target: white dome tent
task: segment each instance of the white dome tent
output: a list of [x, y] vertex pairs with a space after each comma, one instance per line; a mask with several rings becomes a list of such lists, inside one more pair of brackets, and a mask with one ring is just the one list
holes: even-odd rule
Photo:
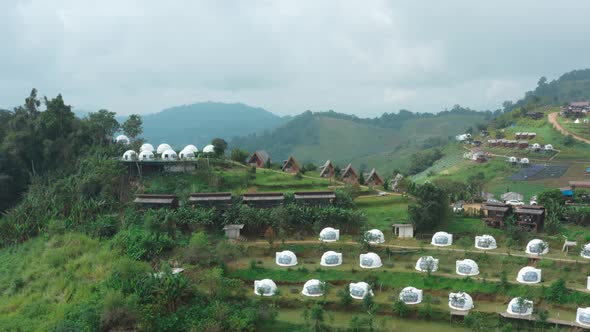
[[575, 118], [577, 119], [573, 122], [576, 124], [580, 124], [580, 122], [579, 118]]
[[509, 157], [507, 161], [511, 163], [517, 163], [518, 159], [516, 157], [512, 156], [510, 157]]
[[370, 285], [364, 282], [360, 282], [356, 283], [350, 283], [349, 286], [349, 293], [352, 298], [361, 300], [364, 299], [369, 293], [372, 297], [374, 295], [372, 290], [371, 289]]
[[196, 154], [198, 152], [199, 152], [198, 148], [194, 145], [190, 144], [186, 146], [182, 149], [185, 151], [189, 151], [192, 152]]
[[485, 235], [475, 237], [475, 246], [477, 249], [488, 250], [496, 249], [497, 245], [496, 241], [494, 237], [490, 235], [484, 234]]
[[331, 227], [327, 227], [321, 230], [319, 240], [323, 242], [334, 242], [338, 240], [339, 240], [339, 230]]
[[452, 245], [453, 239], [453, 235], [445, 232], [438, 232], [433, 235], [432, 239], [431, 244], [435, 246], [448, 246]]
[[297, 258], [295, 254], [291, 251], [287, 250], [281, 252], [277, 252], [275, 256], [276, 262], [277, 265], [282, 266], [288, 267], [289, 266], [293, 266], [297, 265]]
[[533, 239], [527, 244], [525, 252], [528, 254], [543, 255], [547, 254], [549, 251], [549, 247], [548, 243], [542, 240], [538, 239]]
[[167, 160], [176, 160], [178, 157], [177, 153], [173, 150], [172, 149], [168, 149], [162, 153], [162, 159]]
[[208, 145], [204, 147], [202, 151], [204, 152], [202, 153], [214, 153], [215, 151], [214, 146], [212, 145]]
[[576, 323], [577, 323], [582, 326], [586, 327], [590, 327], [590, 307], [586, 307], [588, 308], [578, 308], [576, 314]]
[[129, 161], [133, 160], [137, 160], [137, 154], [135, 151], [131, 150], [128, 150], [123, 154], [122, 159], [122, 160]]
[[474, 308], [473, 300], [472, 297], [468, 294], [463, 292], [459, 292], [457, 293], [450, 293], [449, 296], [449, 304], [448, 304], [451, 309], [461, 311], [467, 311]]
[[306, 282], [303, 287], [302, 294], [306, 296], [315, 297], [322, 296], [324, 293], [324, 288], [325, 284], [322, 282], [316, 279], [311, 279]]
[[195, 153], [191, 151], [186, 150], [182, 150], [179, 154], [179, 158], [182, 159], [194, 159], [195, 157]]
[[528, 165], [530, 161], [529, 160], [528, 158], [521, 158], [520, 161], [520, 163], [524, 165]]
[[544, 146], [544, 150], [548, 150], [549, 151], [554, 150], [553, 145], [549, 144], [547, 144]]
[[146, 151], [153, 152], [151, 153], [155, 152], [154, 146], [148, 143], [144, 143], [140, 148], [140, 152]]
[[382, 266], [382, 262], [380, 258], [376, 253], [370, 252], [369, 253], [360, 255], [360, 262], [359, 264], [361, 268], [371, 269], [374, 268], [378, 268]]
[[163, 154], [166, 150], [170, 150], [172, 149], [171, 146], [165, 143], [163, 143], [158, 146], [156, 151], [158, 155], [159, 154]]
[[327, 251], [322, 255], [320, 265], [329, 267], [334, 266], [338, 266], [342, 264], [342, 253], [338, 253], [334, 251]]
[[400, 292], [399, 299], [405, 303], [406, 304], [418, 304], [422, 302], [423, 292], [422, 290], [412, 287], [406, 287]]
[[456, 263], [456, 272], [458, 275], [467, 276], [474, 276], [479, 274], [479, 271], [478, 264], [474, 261], [470, 259], [466, 259], [462, 260], [457, 260]]
[[533, 313], [533, 301], [528, 300], [523, 298], [513, 298], [509, 303], [507, 309], [508, 314], [523, 316], [530, 315]]
[[152, 160], [154, 159], [154, 155], [153, 152], [146, 150], [142, 151], [141, 151], [139, 155], [139, 160], [143, 161], [146, 160]]
[[434, 272], [438, 270], [438, 266], [439, 260], [435, 259], [431, 256], [424, 256], [420, 258], [419, 258], [416, 264], [415, 268], [417, 271], [424, 272]]
[[587, 290], [590, 290], [590, 276], [588, 276], [587, 279]]
[[120, 143], [125, 145], [129, 145], [130, 143], [130, 139], [125, 135], [120, 135], [115, 138], [116, 143]]
[[371, 244], [377, 244], [384, 243], [385, 241], [383, 232], [377, 229], [371, 229], [365, 233], [365, 239]]
[[517, 281], [521, 283], [530, 284], [535, 284], [541, 282], [541, 269], [537, 269], [533, 267], [529, 266], [526, 266], [519, 271], [517, 277]]
[[590, 243], [583, 245], [583, 247], [581, 253], [581, 257], [586, 258], [590, 258]]
[[532, 149], [535, 150], [539, 150], [541, 149], [541, 145], [539, 143], [536, 143], [532, 144]]
[[267, 296], [271, 296], [275, 295], [277, 288], [277, 287], [274, 281], [270, 279], [265, 279], [261, 280], [255, 280], [254, 285], [254, 293], [257, 295]]

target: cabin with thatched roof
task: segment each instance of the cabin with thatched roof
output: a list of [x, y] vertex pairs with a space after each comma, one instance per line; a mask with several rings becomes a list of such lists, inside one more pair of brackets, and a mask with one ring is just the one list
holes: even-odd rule
[[304, 205], [331, 205], [337, 197], [333, 191], [307, 191], [305, 192], [294, 192], [294, 198], [296, 203]]
[[511, 206], [507, 204], [499, 202], [486, 202], [481, 204], [481, 210], [483, 215], [482, 219], [487, 226], [499, 228], [503, 228], [506, 220], [510, 215], [511, 210]]
[[224, 210], [230, 207], [232, 202], [232, 194], [229, 192], [215, 192], [213, 193], [191, 193], [188, 200], [189, 204], [195, 207], [206, 208], [214, 208], [220, 210]]
[[331, 161], [329, 160], [327, 160], [320, 168], [320, 177], [327, 178], [331, 178], [335, 176], [335, 168]]
[[521, 229], [530, 230], [537, 232], [541, 230], [544, 225], [545, 213], [545, 209], [543, 206], [535, 205], [522, 205], [514, 207], [514, 213], [517, 219], [517, 223]]
[[295, 174], [295, 173], [299, 172], [300, 168], [293, 156], [290, 156], [288, 160], [284, 161], [282, 168], [283, 172], [291, 173]]
[[340, 177], [343, 182], [350, 184], [358, 184], [358, 175], [356, 171], [353, 168], [351, 164], [349, 164], [341, 173]]
[[373, 168], [371, 172], [365, 177], [365, 185], [366, 185], [371, 187], [382, 186], [384, 182], [381, 177], [377, 173], [375, 168]]
[[248, 164], [253, 167], [260, 168], [265, 167], [270, 160], [271, 160], [269, 155], [266, 151], [260, 150], [259, 151], [255, 151], [250, 157], [248, 160]]
[[258, 208], [271, 208], [279, 206], [283, 204], [284, 200], [284, 193], [266, 193], [247, 193], [243, 195], [243, 203], [251, 207]]
[[175, 195], [153, 194], [136, 194], [134, 201], [135, 206], [142, 210], [163, 208], [167, 208], [174, 209], [178, 207], [178, 197]]

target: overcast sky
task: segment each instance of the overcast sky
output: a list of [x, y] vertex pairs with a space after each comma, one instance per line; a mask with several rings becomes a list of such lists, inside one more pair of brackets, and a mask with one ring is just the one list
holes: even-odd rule
[[61, 92], [67, 102], [77, 108], [90, 111], [105, 108], [121, 114], [137, 113], [146, 114], [177, 105], [203, 101], [240, 102], [264, 108], [277, 114], [295, 114], [307, 110], [332, 110], [364, 116], [373, 116], [403, 108], [423, 112], [436, 112], [457, 104], [477, 109], [497, 109], [505, 99], [517, 100], [526, 91], [534, 88], [541, 75], [553, 79], [570, 70], [590, 67], [589, 1], [497, 1], [370, 1], [273, 0], [261, 1], [100, 0], [0, 0], [0, 106], [9, 107], [21, 104], [32, 87], [37, 87], [42, 95], [52, 96]]

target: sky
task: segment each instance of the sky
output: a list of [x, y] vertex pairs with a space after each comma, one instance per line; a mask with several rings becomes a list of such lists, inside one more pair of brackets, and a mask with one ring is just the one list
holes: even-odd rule
[[432, 1], [316, 0], [183, 1], [179, 0], [1, 0], [0, 9], [0, 107], [21, 105], [33, 86], [48, 97], [61, 93], [66, 101], [79, 110], [92, 111], [105, 108], [122, 115], [134, 113], [147, 114], [169, 107], [203, 101], [240, 102], [263, 108], [280, 115], [297, 114], [307, 110], [329, 110], [369, 117], [405, 109], [420, 112], [438, 112], [457, 104], [479, 110], [496, 110], [504, 100], [516, 100], [535, 87], [541, 75], [551, 80], [570, 70], [590, 67], [590, 45], [587, 32], [590, 1], [508, 0], [483, 1], [461, 0]]

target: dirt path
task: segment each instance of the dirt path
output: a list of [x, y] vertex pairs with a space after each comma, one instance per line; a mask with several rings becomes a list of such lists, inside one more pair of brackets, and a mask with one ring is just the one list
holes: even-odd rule
[[548, 121], [552, 124], [554, 128], [560, 132], [565, 135], [571, 135], [573, 138], [585, 143], [590, 144], [590, 140], [574, 134], [570, 132], [562, 126], [559, 123], [557, 119], [558, 113], [559, 112], [553, 112], [555, 113], [550, 113], [548, 116]]

